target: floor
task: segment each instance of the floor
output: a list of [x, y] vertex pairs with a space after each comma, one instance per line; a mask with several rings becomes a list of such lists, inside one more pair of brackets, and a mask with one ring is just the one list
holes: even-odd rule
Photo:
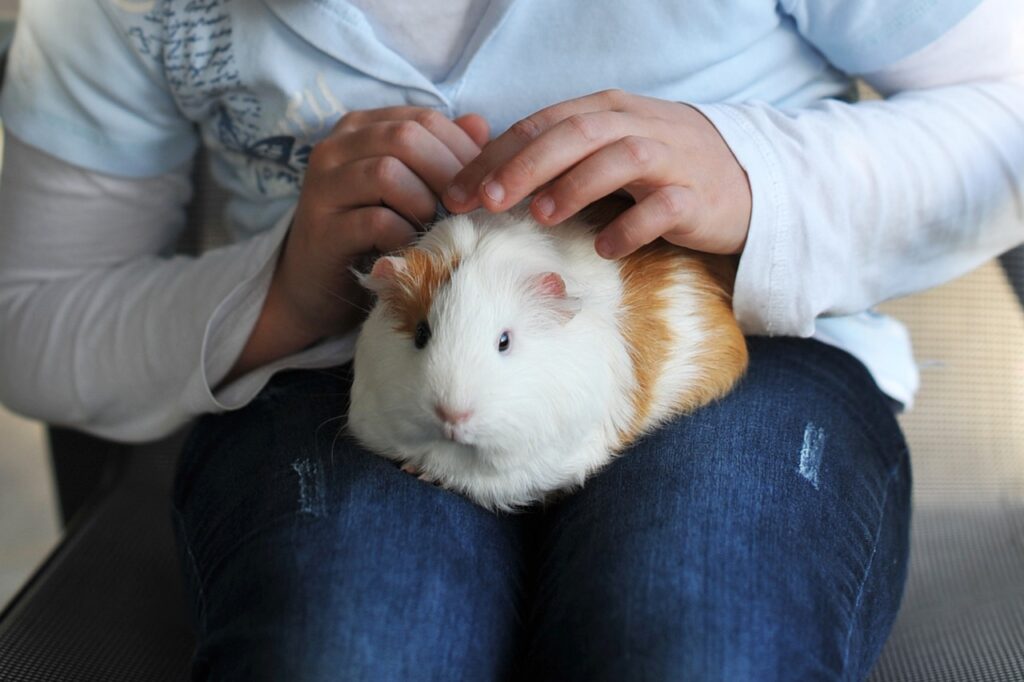
[[0, 608], [13, 596], [19, 587], [54, 545], [58, 538], [58, 523], [56, 515], [56, 501], [49, 464], [45, 453], [43, 428], [39, 423], [20, 418], [0, 407], [0, 549]]

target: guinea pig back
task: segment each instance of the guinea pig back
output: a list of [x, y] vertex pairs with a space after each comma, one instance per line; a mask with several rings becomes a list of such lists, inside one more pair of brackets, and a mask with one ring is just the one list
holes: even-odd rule
[[361, 282], [376, 295], [376, 302], [361, 330], [356, 346], [349, 430], [364, 446], [492, 509], [512, 510], [543, 499], [553, 492], [578, 486], [636, 439], [670, 419], [693, 410], [725, 394], [742, 374], [748, 361], [745, 342], [730, 308], [736, 258], [695, 253], [659, 240], [618, 261], [605, 261], [593, 249], [594, 233], [622, 208], [605, 202], [551, 229], [537, 225], [524, 207], [494, 215], [481, 211], [442, 220], [405, 251], [378, 259], [370, 273], [360, 275]]

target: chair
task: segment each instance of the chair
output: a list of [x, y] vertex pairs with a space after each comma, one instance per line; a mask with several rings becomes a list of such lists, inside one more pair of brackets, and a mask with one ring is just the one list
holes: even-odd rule
[[[183, 431], [156, 442], [140, 445], [117, 444], [64, 428], [49, 427], [48, 436], [64, 533], [59, 543], [0, 614], [0, 680], [53, 682], [69, 680], [172, 682], [188, 679], [194, 639], [188, 620], [170, 520], [170, 494], [176, 461], [184, 439]], [[178, 243], [178, 252], [194, 254], [225, 241], [218, 224], [225, 196], [211, 180], [204, 157], [198, 157], [193, 179], [197, 190], [189, 212], [189, 228]]]
[[[994, 262], [957, 282], [885, 307], [910, 322], [921, 357], [928, 365], [918, 408], [902, 418], [913, 451], [916, 474], [911, 573], [904, 603], [889, 643], [870, 678], [871, 682], [1018, 682], [1024, 679], [1024, 314], [1024, 246], [1003, 257], [1003, 271]], [[182, 434], [145, 446], [118, 445], [63, 429], [50, 429], [50, 440], [65, 530], [62, 540], [0, 616], [0, 680], [73, 680], [170, 682], [188, 679], [189, 660], [194, 643], [188, 624], [169, 520], [169, 490]], [[197, 167], [197, 197], [190, 220], [193, 227], [214, 224], [220, 199], [201, 162]], [[992, 358], [1013, 358], [1011, 367], [997, 366]], [[209, 233], [196, 227], [191, 236]]]
[[[100, 465], [96, 488], [71, 515], [61, 541], [0, 616], [0, 679], [16, 681], [92, 680], [110, 682], [146, 680], [155, 682], [187, 680], [194, 640], [188, 623], [170, 523], [170, 484], [180, 439], [137, 448], [104, 443], [78, 433], [56, 429], [49, 433], [56, 460], [82, 455]], [[58, 473], [60, 479], [70, 470]]]

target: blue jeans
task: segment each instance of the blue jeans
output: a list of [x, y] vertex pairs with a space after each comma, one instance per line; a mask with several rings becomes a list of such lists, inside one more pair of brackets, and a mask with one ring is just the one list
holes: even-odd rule
[[528, 513], [496, 516], [449, 492], [422, 482], [355, 444], [343, 430], [350, 369], [280, 373], [250, 405], [239, 411], [200, 420], [179, 464], [173, 513], [199, 640], [193, 667], [196, 680], [615, 680], [811, 681], [864, 679], [880, 650], [897, 611], [907, 570], [910, 476], [907, 448], [888, 402], [859, 362], [841, 351], [810, 340], [753, 338], [749, 373], [731, 395], [646, 437], [588, 482], [582, 490]]

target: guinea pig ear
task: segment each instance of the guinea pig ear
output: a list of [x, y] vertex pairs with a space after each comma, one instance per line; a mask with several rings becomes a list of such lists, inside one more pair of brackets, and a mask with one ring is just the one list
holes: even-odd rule
[[535, 276], [532, 283], [535, 290], [545, 305], [549, 307], [556, 315], [561, 323], [567, 323], [581, 310], [582, 303], [579, 297], [568, 296], [564, 279], [556, 272], [546, 272]]
[[405, 257], [397, 256], [384, 256], [375, 261], [370, 273], [357, 273], [357, 279], [363, 287], [375, 293], [380, 293], [393, 285], [399, 274], [405, 271], [407, 266]]

